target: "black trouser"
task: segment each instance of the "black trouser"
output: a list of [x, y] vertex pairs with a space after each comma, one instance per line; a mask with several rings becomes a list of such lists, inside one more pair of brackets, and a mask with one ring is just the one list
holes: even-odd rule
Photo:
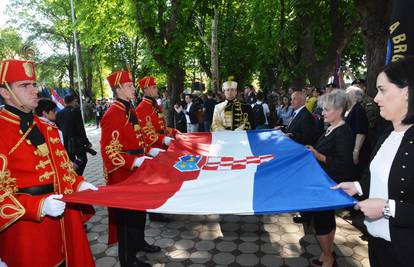
[[71, 161], [75, 163], [78, 167], [76, 170], [76, 173], [81, 176], [83, 175], [84, 170], [85, 170], [88, 159], [87, 160], [87, 155], [86, 151], [81, 151], [83, 152], [78, 152], [77, 154], [69, 153], [68, 151], [69, 158]]
[[[77, 160], [78, 168], [76, 171], [78, 175], [82, 176], [86, 167], [87, 161], [88, 161], [87, 157], [87, 153], [85, 151], [78, 153], [76, 156]], [[79, 165], [78, 163], [79, 161]]]
[[392, 244], [392, 243], [381, 238], [374, 237], [369, 234], [368, 245], [369, 259], [371, 267], [405, 267], [412, 266], [412, 264], [408, 263], [405, 265], [401, 263], [396, 254], [395, 249]]
[[117, 230], [118, 238], [118, 252], [120, 263], [122, 267], [131, 265], [135, 261], [136, 257], [136, 253], [144, 246], [144, 236], [146, 217], [146, 213], [141, 211], [128, 210], [122, 209], [116, 209]]
[[101, 116], [96, 116], [96, 128], [99, 128], [101, 119]]
[[314, 224], [314, 227], [316, 235], [326, 235], [332, 232], [336, 227], [335, 214], [335, 210], [324, 210], [326, 211], [321, 211], [313, 212], [311, 213]]

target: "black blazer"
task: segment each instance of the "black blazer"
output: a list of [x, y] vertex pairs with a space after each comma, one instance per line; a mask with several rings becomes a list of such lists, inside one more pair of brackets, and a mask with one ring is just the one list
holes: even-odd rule
[[325, 156], [326, 156], [326, 163], [318, 162], [325, 171], [334, 181], [338, 183], [352, 179], [354, 175], [353, 151], [354, 145], [354, 138], [352, 132], [350, 128], [347, 124], [345, 124], [334, 129], [330, 134], [326, 136], [324, 134], [320, 137], [315, 146], [315, 149]]
[[[388, 185], [388, 198], [395, 200], [396, 204], [395, 218], [391, 217], [389, 220], [391, 241], [395, 249], [395, 253], [405, 266], [412, 266], [412, 257], [414, 254], [414, 170], [414, 128], [412, 125], [405, 133], [392, 164], [389, 176]], [[374, 158], [382, 144], [394, 129], [391, 126], [379, 139], [373, 150], [371, 161]], [[368, 176], [360, 182], [364, 195], [368, 199], [369, 193], [370, 177]]]
[[198, 122], [196, 115], [196, 110], [197, 112], [195, 105], [195, 104], [193, 101], [192, 104], [190, 107], [188, 112], [187, 113], [186, 108], [188, 104], [186, 106], [183, 110], [183, 112], [189, 116], [191, 124], [197, 124]]
[[367, 117], [366, 112], [360, 103], [356, 103], [352, 108], [348, 115], [345, 119], [345, 121], [350, 127], [355, 137], [358, 134], [362, 134], [366, 136], [361, 148], [359, 155], [359, 163], [358, 165], [362, 172], [362, 167], [365, 168], [369, 164], [369, 160], [371, 152], [371, 146], [368, 131], [369, 122]]
[[82, 148], [90, 143], [87, 137], [84, 125], [82, 119], [81, 112], [79, 108], [74, 108], [67, 106], [65, 108], [57, 113], [56, 120], [56, 124], [61, 131], [63, 136], [65, 148], [68, 150], [68, 141], [72, 138], [76, 139], [78, 143], [83, 145]]
[[286, 129], [286, 132], [293, 134], [292, 139], [298, 143], [305, 145], [313, 145], [319, 136], [318, 135], [315, 118], [312, 115], [304, 106], [299, 112], [292, 120]]

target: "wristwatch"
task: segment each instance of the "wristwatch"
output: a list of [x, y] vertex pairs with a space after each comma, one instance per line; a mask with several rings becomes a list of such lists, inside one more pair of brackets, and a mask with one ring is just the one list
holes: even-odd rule
[[389, 204], [389, 200], [387, 200], [385, 205], [383, 209], [383, 216], [385, 219], [389, 219], [392, 216]]

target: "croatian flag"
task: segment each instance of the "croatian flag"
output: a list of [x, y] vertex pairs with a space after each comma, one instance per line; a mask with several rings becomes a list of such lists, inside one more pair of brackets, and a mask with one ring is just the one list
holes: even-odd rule
[[79, 192], [64, 197], [64, 201], [149, 211], [159, 213], [184, 214], [258, 214], [333, 209], [353, 205], [357, 202], [342, 191], [329, 189], [334, 183], [320, 167], [311, 152], [301, 145], [297, 144], [279, 131], [262, 130], [260, 131], [244, 131], [182, 134], [172, 143], [167, 151], [159, 154], [155, 159], [145, 161], [141, 167], [125, 181], [115, 185], [100, 187], [98, 191]]
[[63, 108], [64, 110], [64, 101], [59, 95], [56, 91], [57, 90], [53, 90], [51, 96], [52, 100], [54, 101], [57, 106], [58, 111], [62, 110]]

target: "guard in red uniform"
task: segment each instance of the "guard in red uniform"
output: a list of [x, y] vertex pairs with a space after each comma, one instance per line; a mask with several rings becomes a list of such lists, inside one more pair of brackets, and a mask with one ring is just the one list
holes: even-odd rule
[[0, 148], [0, 257], [10, 267], [35, 266], [95, 266], [84, 229], [81, 214], [77, 206], [60, 201], [63, 195], [88, 189], [97, 190], [96, 186], [84, 181], [82, 176], [77, 176], [63, 146], [56, 126], [40, 119], [31, 112], [38, 104], [35, 70], [35, 65], [32, 61], [7, 60], [0, 63], [0, 95], [5, 103], [5, 107], [0, 113], [1, 137]]
[[[137, 107], [136, 111], [146, 144], [152, 148], [167, 149], [170, 143], [179, 132], [177, 129], [166, 127], [166, 123], [162, 109], [157, 103], [156, 98], [158, 95], [158, 90], [154, 77], [144, 77], [139, 82], [140, 89], [143, 90], [144, 98]], [[170, 222], [170, 219], [160, 214], [150, 213], [149, 218], [153, 221], [166, 222]]]
[[150, 147], [153, 147], [165, 149], [167, 148], [171, 141], [179, 131], [173, 128], [166, 127], [166, 122], [163, 114], [162, 109], [157, 103], [156, 98], [158, 95], [158, 90], [155, 81], [155, 77], [145, 77], [139, 81], [139, 86], [144, 93], [144, 97], [136, 109], [136, 112], [139, 118], [139, 122], [142, 129], [145, 141]]
[[[106, 77], [113, 91], [116, 100], [105, 113], [101, 121], [101, 151], [108, 185], [115, 184], [123, 181], [129, 177], [136, 169], [140, 167], [144, 160], [151, 159], [145, 154], [155, 155], [154, 149], [152, 150], [145, 144], [138, 121], [138, 119], [129, 101], [135, 97], [135, 90], [129, 72], [125, 71], [118, 71]], [[157, 252], [161, 249], [157, 246], [150, 245], [144, 240], [144, 235], [146, 216], [146, 212], [120, 209], [109, 209], [109, 244], [116, 242], [118, 238], [118, 252], [121, 266], [152, 266], [136, 258], [136, 253], [141, 250], [148, 252]]]

